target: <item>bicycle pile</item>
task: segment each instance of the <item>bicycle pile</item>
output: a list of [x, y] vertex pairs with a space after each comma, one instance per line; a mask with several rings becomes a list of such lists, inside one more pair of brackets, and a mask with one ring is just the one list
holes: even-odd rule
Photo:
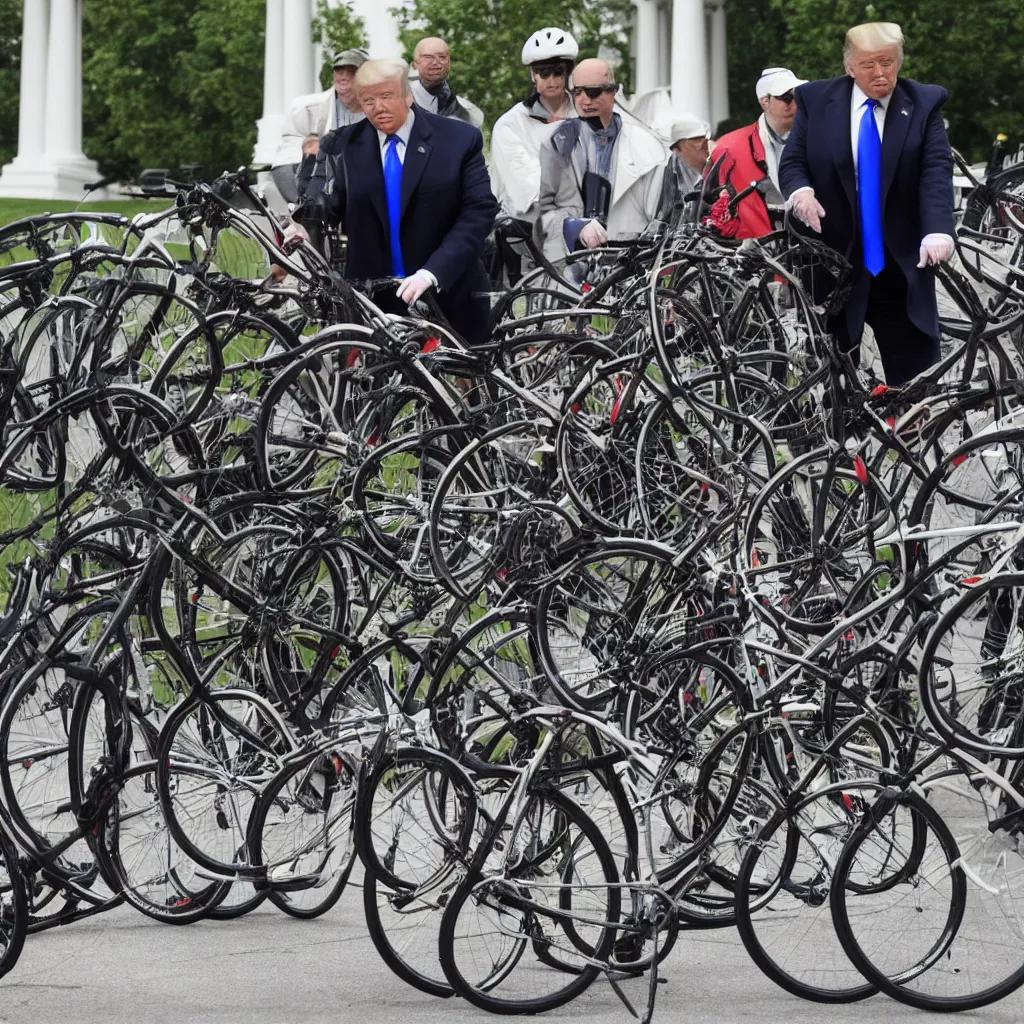
[[[4, 501], [0, 814], [2, 972], [14, 965], [27, 933], [126, 903], [163, 922], [238, 917], [267, 900], [297, 918], [324, 914], [342, 895], [359, 852], [368, 933], [392, 970], [413, 986], [500, 1012], [536, 1012], [567, 1003], [603, 975], [634, 1013], [651, 1018], [660, 965], [682, 929], [734, 925], [757, 965], [786, 990], [821, 1001], [851, 1001], [881, 991], [920, 1008], [961, 1009], [991, 1003], [1024, 983], [1024, 563], [1024, 252], [1017, 199], [999, 196], [983, 232], [963, 230], [957, 268], [940, 272], [945, 359], [902, 390], [888, 390], [832, 349], [822, 323], [843, 289], [823, 300], [803, 284], [844, 280], [842, 258], [787, 234], [736, 245], [688, 230], [538, 269], [494, 303], [494, 345], [470, 351], [431, 318], [385, 316], [305, 243], [291, 256], [242, 175], [180, 193], [173, 209], [128, 222], [111, 214], [36, 218], [0, 230], [0, 484]], [[287, 283], [268, 286], [271, 263], [292, 271]]]

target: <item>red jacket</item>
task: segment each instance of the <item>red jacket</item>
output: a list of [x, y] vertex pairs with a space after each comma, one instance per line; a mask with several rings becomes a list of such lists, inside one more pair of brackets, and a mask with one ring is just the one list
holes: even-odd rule
[[705, 194], [718, 195], [724, 188], [729, 198], [720, 198], [714, 202], [704, 222], [726, 237], [743, 239], [768, 235], [773, 229], [766, 201], [761, 192], [753, 192], [740, 201], [734, 216], [728, 211], [728, 201], [755, 182], [763, 181], [768, 175], [764, 149], [758, 128], [759, 121], [724, 135], [714, 146], [711, 165], [706, 173], [707, 183]]

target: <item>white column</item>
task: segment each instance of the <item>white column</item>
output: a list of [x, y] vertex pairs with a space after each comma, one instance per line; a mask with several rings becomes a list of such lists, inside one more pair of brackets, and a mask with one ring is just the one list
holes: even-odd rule
[[257, 122], [258, 135], [254, 155], [254, 162], [258, 164], [273, 163], [276, 150], [284, 129], [286, 110], [284, 104], [284, 80], [283, 29], [284, 21], [283, 0], [267, 0], [264, 63], [263, 100], [263, 115]]
[[672, 21], [671, 0], [661, 0], [658, 7], [658, 86], [664, 86], [669, 85], [671, 80], [671, 62], [672, 44], [671, 29]]
[[363, 20], [366, 31], [370, 56], [375, 59], [399, 58], [403, 55], [396, 20], [390, 12], [390, 7], [402, 5], [378, 0], [350, 0], [350, 6], [354, 14]]
[[293, 100], [316, 90], [317, 83], [313, 66], [314, 48], [312, 36], [309, 0], [283, 0], [283, 29], [282, 36], [283, 68], [283, 88], [284, 110], [288, 110]]
[[641, 96], [662, 84], [659, 77], [658, 9], [656, 0], [634, 0], [636, 9], [634, 39], [635, 80], [634, 95]]
[[674, 0], [672, 16], [671, 93], [673, 110], [691, 112], [705, 119], [710, 119], [710, 104], [708, 90], [707, 51], [705, 23], [704, 0]]
[[729, 118], [729, 90], [725, 0], [716, 0], [711, 12], [709, 53], [710, 59], [711, 127], [714, 133], [719, 123]]
[[[19, 155], [0, 175], [0, 195], [47, 199], [80, 200], [86, 197], [82, 186], [101, 177], [96, 163], [86, 158], [82, 150], [81, 0], [25, 0], [19, 111]], [[103, 193], [93, 193], [89, 199], [103, 198]]]

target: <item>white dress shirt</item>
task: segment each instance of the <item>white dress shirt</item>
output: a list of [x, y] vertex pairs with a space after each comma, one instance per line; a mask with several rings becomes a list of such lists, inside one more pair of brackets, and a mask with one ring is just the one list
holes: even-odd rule
[[[865, 109], [864, 105], [869, 98], [854, 81], [851, 100], [851, 114], [850, 118], [852, 151], [855, 175], [858, 171], [858, 159], [859, 137], [860, 128]], [[877, 101], [873, 111], [880, 141], [883, 138], [885, 115], [893, 94]]]
[[[414, 112], [410, 109], [403, 125], [393, 134], [397, 137], [396, 150], [400, 162], [404, 166], [406, 152], [415, 118]], [[385, 160], [387, 147], [391, 136], [377, 129], [382, 166]], [[421, 273], [427, 276], [432, 282], [435, 289], [440, 290], [437, 278], [431, 271], [422, 268], [416, 273]]]
[[[395, 134], [398, 140], [396, 147], [400, 162], [404, 165], [406, 150], [410, 137], [415, 118], [414, 112], [410, 109], [405, 121]], [[377, 129], [381, 158], [383, 166], [389, 136]]]

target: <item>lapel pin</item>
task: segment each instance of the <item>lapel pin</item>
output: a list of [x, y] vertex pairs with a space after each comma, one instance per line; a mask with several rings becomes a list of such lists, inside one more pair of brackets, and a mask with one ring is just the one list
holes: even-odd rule
[[901, 109], [901, 114], [904, 116], [909, 116], [908, 111], [904, 108]]
[[425, 149], [426, 148], [421, 145], [419, 146], [418, 147], [418, 152], [421, 153], [425, 153]]

